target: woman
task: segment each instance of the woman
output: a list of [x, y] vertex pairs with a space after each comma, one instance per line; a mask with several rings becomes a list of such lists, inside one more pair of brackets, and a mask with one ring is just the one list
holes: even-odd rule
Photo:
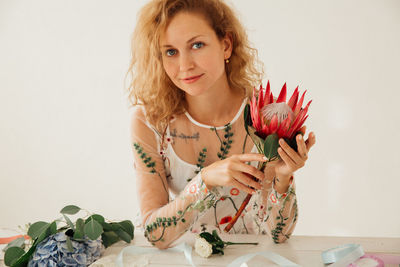
[[[257, 52], [249, 46], [246, 33], [230, 7], [220, 0], [152, 0], [141, 10], [132, 41], [132, 60], [130, 70], [132, 81], [129, 90], [129, 96], [135, 108], [132, 115], [131, 132], [141, 217], [146, 236], [150, 242], [159, 248], [166, 248], [188, 230], [193, 232], [222, 230], [232, 218], [248, 192], [253, 194], [249, 204], [229, 233], [252, 233], [269, 234], [276, 243], [285, 241], [294, 230], [297, 217], [297, 204], [292, 174], [305, 164], [309, 150], [315, 142], [315, 137], [311, 132], [307, 140], [297, 137], [299, 152], [295, 152], [282, 140], [279, 154], [282, 159], [268, 165], [264, 173], [252, 166], [267, 159], [258, 153], [252, 141], [247, 137], [243, 122], [243, 111], [254, 86], [261, 84], [262, 72], [257, 69]], [[250, 178], [257, 177], [257, 182]]]

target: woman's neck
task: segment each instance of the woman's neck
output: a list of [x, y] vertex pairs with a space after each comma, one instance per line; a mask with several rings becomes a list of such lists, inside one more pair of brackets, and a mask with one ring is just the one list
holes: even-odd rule
[[187, 109], [192, 118], [199, 122], [207, 125], [222, 126], [230, 122], [236, 114], [242, 103], [245, 94], [239, 90], [235, 90], [229, 87], [228, 82], [218, 88], [212, 88], [200, 96], [194, 96], [186, 95]]

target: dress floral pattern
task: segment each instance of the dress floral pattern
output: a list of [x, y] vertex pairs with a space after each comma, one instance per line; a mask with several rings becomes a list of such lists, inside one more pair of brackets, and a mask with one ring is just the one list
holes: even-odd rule
[[[234, 187], [215, 187], [208, 191], [202, 179], [201, 170], [216, 161], [224, 159], [234, 154], [257, 152], [255, 146], [247, 136], [243, 124], [243, 111], [248, 99], [244, 99], [234, 118], [227, 124], [223, 126], [212, 126], [203, 124], [195, 120], [187, 113], [176, 115], [170, 122], [164, 133], [158, 131], [146, 121], [145, 110], [142, 106], [136, 107], [132, 114], [131, 133], [133, 148], [135, 176], [136, 180], [140, 207], [140, 227], [144, 228], [145, 235], [152, 244], [162, 248], [168, 247], [188, 231], [196, 233], [203, 231], [211, 231], [215, 229], [222, 232], [227, 223], [231, 221], [247, 194]], [[288, 191], [280, 195], [274, 188], [274, 184], [264, 180], [261, 190], [257, 190], [239, 219], [229, 233], [268, 234], [275, 243], [283, 242], [290, 237], [296, 224], [298, 211], [294, 180], [292, 179]], [[257, 162], [251, 162], [252, 166], [256, 166]]]

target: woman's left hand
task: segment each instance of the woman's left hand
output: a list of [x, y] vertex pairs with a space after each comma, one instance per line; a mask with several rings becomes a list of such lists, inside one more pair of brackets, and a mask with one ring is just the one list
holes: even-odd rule
[[[278, 152], [281, 158], [275, 165], [275, 173], [277, 178], [282, 180], [283, 179], [288, 182], [293, 173], [304, 166], [308, 158], [308, 153], [311, 148], [315, 143], [316, 140], [315, 135], [312, 131], [308, 136], [308, 140], [304, 140], [303, 136], [299, 133], [296, 137], [298, 152], [293, 149], [282, 139], [279, 140], [279, 145]], [[304, 134], [306, 130], [306, 126], [304, 126], [299, 130]]]

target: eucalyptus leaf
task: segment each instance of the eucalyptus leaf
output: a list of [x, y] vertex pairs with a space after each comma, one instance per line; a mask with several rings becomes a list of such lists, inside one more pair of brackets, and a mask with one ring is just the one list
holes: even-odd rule
[[120, 229], [116, 231], [116, 233], [121, 239], [122, 240], [126, 242], [126, 243], [130, 243], [132, 239], [130, 235], [123, 230], [121, 229]]
[[84, 228], [85, 224], [83, 220], [84, 219], [78, 218], [76, 222], [76, 226], [75, 231], [73, 237], [75, 239], [82, 239], [84, 236]]
[[264, 143], [264, 155], [270, 160], [276, 157], [277, 157], [278, 153], [277, 150], [279, 146], [278, 139], [279, 139], [277, 135], [278, 134], [270, 134], [272, 135], [268, 135]]
[[92, 218], [91, 220], [86, 223], [85, 224], [84, 228], [84, 232], [90, 239], [95, 240], [103, 233], [103, 229], [100, 223], [95, 220]]
[[20, 238], [15, 239], [9, 243], [7, 245], [3, 250], [5, 252], [8, 248], [13, 247], [19, 247], [23, 249], [25, 246], [25, 239], [24, 237], [20, 237]]
[[103, 244], [105, 247], [106, 248], [119, 241], [120, 239], [118, 235], [114, 232], [110, 231], [105, 231], [107, 232], [103, 232], [102, 236], [102, 240]]
[[63, 215], [63, 216], [67, 223], [70, 228], [74, 231], [75, 231], [75, 229], [74, 225], [70, 219], [64, 214]]
[[19, 247], [11, 247], [5, 251], [4, 260], [5, 265], [10, 266], [12, 266], [21, 256], [25, 254], [25, 250]]
[[12, 264], [12, 267], [26, 267], [28, 264], [29, 260], [31, 256], [34, 252], [36, 249], [37, 245], [34, 244], [27, 252], [17, 259], [17, 261]]
[[73, 252], [74, 250], [72, 243], [72, 242], [69, 236], [66, 236], [66, 240], [67, 248], [69, 252]]
[[130, 220], [127, 220], [119, 222], [119, 224], [125, 232], [129, 234], [132, 240], [134, 237], [134, 227], [131, 221]]
[[111, 231], [115, 231], [114, 232], [118, 231], [121, 227], [122, 226], [117, 223], [110, 223], [109, 226], [111, 227]]
[[38, 221], [40, 222], [36, 222], [31, 225], [28, 230], [28, 235], [33, 239], [37, 238], [40, 234], [47, 229], [50, 224], [46, 222], [42, 221]]
[[67, 205], [69, 206], [65, 206], [60, 212], [60, 213], [65, 214], [73, 215], [77, 213], [82, 209], [77, 206], [73, 205]]
[[106, 222], [100, 224], [102, 225], [104, 231], [112, 231], [112, 228], [110, 224]]
[[92, 215], [86, 219], [85, 223], [89, 222], [92, 218], [101, 224], [105, 223], [105, 221], [104, 217], [98, 214], [94, 214]]
[[57, 231], [57, 226], [55, 221], [51, 222], [53, 223], [47, 225], [47, 226], [37, 238], [34, 242], [34, 243], [32, 244], [37, 245], [46, 238], [51, 235], [56, 233]]

